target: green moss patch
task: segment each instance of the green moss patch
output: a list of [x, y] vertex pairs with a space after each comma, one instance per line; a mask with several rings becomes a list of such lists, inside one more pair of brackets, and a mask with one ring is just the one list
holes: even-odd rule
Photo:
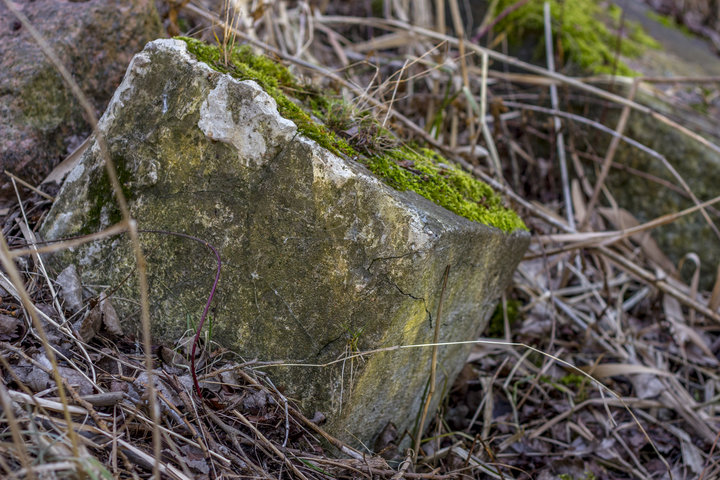
[[661, 24], [667, 28], [670, 28], [679, 31], [688, 37], [692, 37], [695, 35], [688, 28], [688, 27], [682, 24], [677, 22], [674, 17], [666, 15], [662, 15], [657, 13], [653, 11], [648, 10], [646, 14], [647, 17]]
[[[95, 171], [89, 185], [88, 198], [98, 199], [91, 206], [87, 213], [87, 217], [88, 221], [79, 233], [83, 235], [94, 233], [108, 225], [114, 225], [122, 220], [122, 214], [117, 204], [110, 179], [105, 168], [102, 168]], [[126, 199], [130, 201], [134, 198], [133, 190], [130, 185], [132, 175], [128, 169], [125, 157], [118, 155], [113, 155], [113, 160], [121, 188]], [[102, 219], [104, 215], [108, 216], [106, 220]]]
[[[659, 48], [659, 44], [642, 30], [641, 26], [634, 22], [625, 21], [623, 37], [618, 40], [618, 33], [610, 28], [619, 28], [622, 10], [615, 5], [605, 10], [594, 0], [550, 0], [553, 35], [559, 38], [562, 50], [560, 54], [569, 62], [586, 72], [633, 76], [638, 75], [624, 63], [615, 60], [618, 43], [622, 55], [629, 57], [637, 57], [647, 48]], [[532, 1], [508, 15], [495, 26], [494, 30], [498, 33], [505, 33], [511, 40], [523, 38], [527, 35], [539, 37], [539, 53], [544, 57], [544, 37], [543, 2]], [[516, 3], [516, 0], [499, 0], [494, 14], [498, 15], [506, 8]]]
[[[505, 314], [503, 311], [503, 305], [501, 301], [497, 306], [490, 319], [486, 332], [487, 337], [498, 338], [504, 337], [505, 333]], [[520, 315], [522, 306], [522, 302], [516, 299], [508, 299], [506, 302], [506, 312], [509, 326], [513, 326]]]
[[501, 199], [487, 184], [478, 181], [468, 173], [451, 164], [430, 150], [422, 148], [414, 149], [408, 146], [404, 146], [389, 151], [384, 154], [370, 156], [367, 161], [368, 168], [394, 188], [401, 191], [412, 190], [439, 205], [462, 216], [474, 221], [498, 227], [505, 231], [510, 231], [527, 228], [515, 212], [503, 207]]
[[[428, 149], [396, 146], [395, 142], [387, 141], [389, 134], [370, 116], [356, 116], [352, 107], [339, 100], [332, 99], [300, 83], [286, 68], [270, 58], [253, 54], [251, 48], [245, 45], [234, 48], [228, 57], [227, 65], [219, 48], [187, 37], [177, 37], [188, 44], [189, 53], [219, 72], [227, 73], [240, 80], [255, 80], [276, 100], [279, 113], [296, 124], [299, 132], [335, 154], [355, 159], [365, 165], [388, 184], [400, 191], [411, 190], [463, 217], [510, 232], [527, 228], [516, 213], [502, 205], [502, 199], [490, 187]], [[308, 112], [320, 119], [323, 123], [315, 121]]]

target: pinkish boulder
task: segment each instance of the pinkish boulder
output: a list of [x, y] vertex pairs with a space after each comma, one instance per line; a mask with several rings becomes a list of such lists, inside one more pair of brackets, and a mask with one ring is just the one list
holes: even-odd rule
[[[22, 23], [0, 1], [0, 132], [0, 172], [8, 170], [31, 182], [42, 180], [57, 162], [89, 134], [90, 128], [83, 118], [81, 108], [53, 66], [47, 59]], [[89, 98], [100, 115], [121, 81], [130, 60], [147, 42], [163, 35], [153, 0], [132, 0], [120, 2], [105, 0], [73, 1], [37, 0], [16, 4], [47, 40]], [[0, 183], [0, 200], [12, 194], [8, 181]]]

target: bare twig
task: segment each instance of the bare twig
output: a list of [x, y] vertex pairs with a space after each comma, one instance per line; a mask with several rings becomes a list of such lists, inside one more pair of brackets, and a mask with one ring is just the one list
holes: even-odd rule
[[[563, 196], [565, 204], [567, 221], [570, 229], [575, 231], [575, 223], [572, 199], [570, 192], [564, 137], [560, 120], [557, 116], [553, 116], [554, 127], [556, 138], [556, 143], [560, 168]], [[545, 34], [546, 60], [549, 72], [555, 72], [555, 65], [553, 47], [550, 7], [550, 3], [546, 1], [544, 4], [544, 24]], [[554, 110], [559, 110], [559, 105], [557, 87], [555, 84], [550, 84], [551, 105]]]

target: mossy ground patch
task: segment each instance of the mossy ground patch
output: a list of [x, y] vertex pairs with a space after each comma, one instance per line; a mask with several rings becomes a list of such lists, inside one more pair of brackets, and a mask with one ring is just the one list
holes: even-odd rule
[[[600, 74], [611, 74], [634, 76], [638, 74], [615, 57], [618, 49], [620, 54], [627, 57], [637, 57], [647, 48], [659, 48], [659, 44], [642, 30], [639, 24], [627, 21], [621, 22], [622, 9], [614, 5], [605, 10], [594, 0], [576, 0], [566, 1], [550, 0], [553, 34], [559, 41], [561, 48], [556, 50], [566, 62], [585, 72]], [[512, 12], [494, 26], [494, 31], [498, 34], [504, 34], [510, 39], [528, 38], [528, 34], [538, 38], [538, 56], [544, 56], [544, 25], [543, 2], [533, 1]], [[517, 2], [513, 0], [499, 0], [495, 10], [496, 16]], [[621, 32], [617, 31], [623, 23]]]

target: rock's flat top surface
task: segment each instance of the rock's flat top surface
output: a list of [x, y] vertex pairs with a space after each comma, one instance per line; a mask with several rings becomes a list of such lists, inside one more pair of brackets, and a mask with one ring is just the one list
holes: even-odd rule
[[[212, 315], [212, 339], [247, 359], [282, 360], [291, 363], [320, 364], [340, 360], [328, 367], [290, 366], [270, 368], [269, 373], [311, 416], [315, 410], [325, 413], [330, 430], [352, 443], [369, 443], [391, 421], [402, 431], [413, 428], [429, 373], [430, 348], [399, 349], [358, 358], [353, 353], [386, 347], [429, 343], [433, 337], [443, 272], [451, 266], [440, 320], [440, 341], [472, 340], [483, 326], [529, 242], [527, 231], [509, 233], [464, 219], [412, 192], [395, 191], [357, 162], [337, 156], [301, 134], [296, 125], [279, 115], [276, 103], [257, 83], [220, 74], [191, 56], [181, 40], [152, 41], [134, 60], [100, 123], [140, 228], [189, 233], [217, 247], [225, 265]], [[152, 327], [157, 339], [172, 343], [197, 321], [212, 282], [214, 259], [203, 246], [170, 236], [148, 233], [141, 237], [147, 254], [152, 304]], [[119, 219], [96, 145], [91, 147], [68, 179], [41, 231], [50, 238], [98, 230]], [[117, 238], [69, 251], [63, 260], [78, 263], [87, 284], [124, 285], [114, 294], [116, 307], [128, 314], [136, 310], [132, 253], [125, 239]], [[469, 345], [455, 345], [440, 347], [436, 405], [445, 383], [450, 384], [464, 363]]]

